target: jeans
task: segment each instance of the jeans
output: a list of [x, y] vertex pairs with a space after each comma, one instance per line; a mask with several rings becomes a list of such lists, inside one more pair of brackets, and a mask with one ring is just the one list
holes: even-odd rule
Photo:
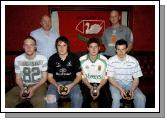
[[[71, 100], [71, 104], [72, 108], [81, 108], [82, 106], [82, 96], [80, 88], [78, 84], [73, 87], [67, 96], [61, 96], [58, 92], [57, 88], [53, 85], [51, 83], [51, 86], [50, 84], [47, 92], [47, 96], [51, 95], [54, 96], [55, 99], [50, 102], [46, 101], [45, 107], [46, 106], [48, 108], [58, 108], [58, 103], [57, 103], [60, 97], [61, 98], [70, 98]], [[71, 81], [60, 81], [62, 82], [57, 82], [64, 85], [66, 85], [72, 83]]]
[[[139, 88], [136, 88], [135, 92], [134, 90], [134, 101], [133, 99], [134, 107], [137, 108], [145, 108], [146, 98], [145, 96]], [[117, 88], [113, 87], [110, 83], [110, 90], [112, 97], [113, 101], [112, 102], [112, 108], [119, 108], [120, 106], [120, 101], [122, 98], [121, 94], [120, 96], [120, 92]], [[126, 84], [124, 84], [120, 81], [118, 81], [119, 85], [121, 85], [123, 89], [124, 88], [126, 90], [130, 90], [130, 89], [132, 85], [132, 83]]]

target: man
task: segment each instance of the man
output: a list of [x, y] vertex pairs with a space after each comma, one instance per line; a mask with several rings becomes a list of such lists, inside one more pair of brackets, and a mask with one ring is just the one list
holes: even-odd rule
[[81, 80], [81, 72], [79, 59], [73, 54], [69, 52], [69, 42], [67, 38], [63, 36], [61, 36], [56, 40], [56, 44], [55, 44], [57, 51], [58, 52], [51, 56], [48, 62], [48, 79], [51, 84], [49, 86], [46, 98], [46, 107], [48, 107], [57, 108], [58, 106], [57, 102], [59, 99], [60, 98], [70, 97], [72, 106], [74, 108], [78, 108], [82, 107], [82, 96], [79, 85], [78, 84]]
[[116, 51], [116, 55], [112, 57], [108, 60], [107, 74], [109, 78], [110, 85], [110, 89], [112, 96], [113, 101], [112, 103], [112, 107], [115, 108], [119, 108], [120, 106], [120, 100], [121, 98], [125, 98], [127, 95], [126, 96], [126, 91], [130, 91], [128, 96], [132, 97], [129, 99], [135, 99], [133, 100], [134, 104], [134, 107], [139, 108], [145, 108], [146, 98], [145, 96], [138, 87], [139, 83], [139, 77], [143, 76], [142, 75], [142, 72], [139, 64], [137, 60], [133, 57], [129, 55], [127, 55], [128, 47], [128, 45], [126, 41], [122, 39], [117, 41], [115, 47]]
[[109, 100], [108, 97], [111, 97], [106, 94], [108, 88], [105, 85], [106, 81], [107, 83], [106, 68], [107, 62], [107, 58], [100, 54], [99, 55], [100, 45], [98, 39], [94, 38], [90, 38], [90, 39], [87, 44], [88, 48], [88, 54], [85, 55], [80, 57], [81, 66], [82, 70], [82, 78], [83, 82], [86, 86], [82, 89], [83, 91], [83, 107], [91, 107], [90, 105], [91, 101], [97, 99], [98, 105], [100, 108], [110, 107], [108, 101]]
[[[44, 99], [46, 92], [46, 88], [44, 84], [47, 78], [47, 58], [41, 55], [36, 54], [35, 49], [36, 51], [36, 41], [35, 39], [31, 37], [27, 37], [24, 41], [23, 47], [25, 51], [26, 52], [22, 54], [15, 58], [15, 63], [16, 83], [18, 86], [15, 87], [10, 91], [6, 94], [6, 107], [14, 107], [18, 104], [25, 99], [30, 99], [34, 107], [44, 107]], [[24, 96], [25, 92], [25, 87], [27, 87], [26, 94], [26, 96]]]
[[104, 55], [108, 58], [115, 55], [115, 44], [117, 40], [122, 39], [126, 40], [128, 43], [128, 53], [132, 48], [133, 40], [133, 36], [131, 31], [128, 27], [124, 26], [119, 23], [121, 18], [120, 13], [118, 11], [114, 10], [110, 12], [110, 17], [109, 19], [112, 25], [113, 26], [108, 27], [104, 32], [102, 37], [102, 41], [106, 49], [105, 50]]
[[30, 35], [31, 36], [35, 38], [37, 42], [37, 51], [38, 53], [47, 57], [47, 59], [56, 52], [55, 45], [54, 47], [55, 42], [59, 35], [58, 36], [57, 32], [54, 31], [51, 25], [51, 20], [49, 16], [47, 15], [43, 15], [45, 16], [42, 16], [40, 24], [41, 26], [41, 28], [39, 28], [31, 32]]

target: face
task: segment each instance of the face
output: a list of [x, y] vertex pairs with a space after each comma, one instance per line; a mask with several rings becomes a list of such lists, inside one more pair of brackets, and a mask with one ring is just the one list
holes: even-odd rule
[[46, 31], [49, 31], [51, 28], [51, 20], [49, 16], [43, 16], [41, 20], [41, 24], [42, 28]]
[[68, 51], [68, 46], [65, 42], [61, 41], [60, 40], [57, 44], [57, 48], [59, 55], [64, 55], [68, 53], [68, 52], [67, 49]]
[[89, 44], [88, 50], [90, 54], [90, 55], [95, 56], [97, 55], [100, 49], [100, 48], [97, 43], [93, 43]]
[[127, 52], [127, 50], [126, 45], [117, 45], [117, 47], [116, 51], [119, 58], [124, 58]]
[[24, 49], [26, 54], [29, 56], [31, 56], [35, 54], [36, 46], [35, 42], [33, 42], [35, 41], [29, 38], [27, 39], [25, 39], [23, 46]]
[[119, 11], [112, 11], [110, 14], [110, 20], [113, 25], [118, 24], [121, 17], [120, 16], [118, 12]]

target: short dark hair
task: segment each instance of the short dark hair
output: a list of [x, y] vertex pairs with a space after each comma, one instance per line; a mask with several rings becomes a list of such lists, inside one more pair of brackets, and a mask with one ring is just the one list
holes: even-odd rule
[[90, 38], [87, 43], [88, 48], [91, 43], [95, 43], [99, 46], [100, 46], [99, 39], [97, 38]]
[[56, 41], [55, 46], [57, 50], [58, 41], [59, 42], [61, 41], [67, 44], [68, 48], [69, 51], [69, 45], [70, 43], [68, 39], [64, 36], [61, 36], [57, 38]]
[[119, 39], [121, 40], [117, 40], [115, 45], [115, 49], [117, 49], [117, 46], [120, 45], [126, 45], [126, 49], [128, 46], [127, 40], [126, 42], [124, 39]]
[[34, 41], [34, 42], [36, 46], [36, 39], [35, 38], [31, 36], [27, 36], [24, 40], [25, 42], [26, 39], [30, 39]]

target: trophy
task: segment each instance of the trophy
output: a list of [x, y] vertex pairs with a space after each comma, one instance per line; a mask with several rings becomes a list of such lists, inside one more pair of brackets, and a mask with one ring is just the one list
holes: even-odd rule
[[123, 107], [126, 108], [131, 108], [133, 106], [132, 102], [133, 104], [133, 99], [132, 99], [130, 94], [130, 90], [125, 91], [126, 95], [124, 96], [123, 103]]
[[92, 90], [93, 96], [97, 96], [97, 84], [93, 84], [93, 92]]
[[63, 85], [64, 86], [60, 86], [60, 92], [62, 95], [63, 92], [67, 93], [68, 89], [68, 88]]
[[23, 97], [25, 98], [19, 103], [14, 107], [19, 108], [33, 108], [33, 105], [30, 100], [32, 98], [27, 98], [29, 95], [28, 90], [28, 86], [24, 85], [22, 96]]
[[23, 90], [24, 88], [23, 92], [22, 97], [28, 97], [29, 95], [28, 90], [28, 86], [24, 86]]
[[131, 100], [130, 90], [128, 90], [124, 92], [127, 94], [124, 96], [124, 99], [129, 100]]

